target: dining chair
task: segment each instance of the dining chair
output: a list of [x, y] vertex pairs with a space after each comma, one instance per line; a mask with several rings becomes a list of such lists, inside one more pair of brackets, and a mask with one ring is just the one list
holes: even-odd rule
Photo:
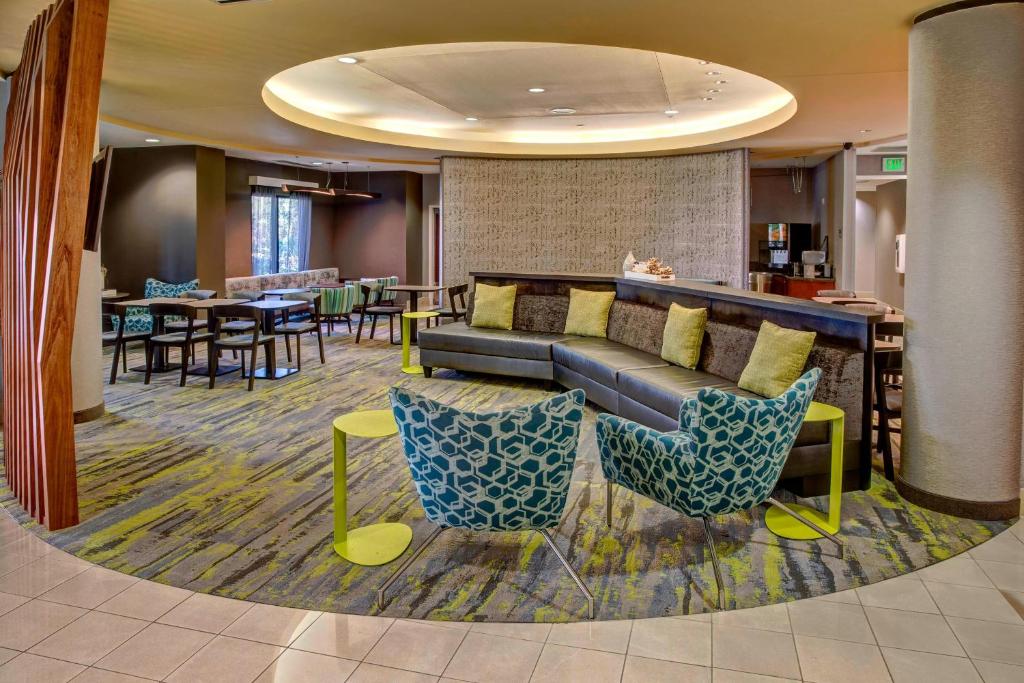
[[117, 303], [109, 302], [102, 302], [101, 307], [101, 315], [109, 320], [111, 329], [102, 333], [102, 347], [113, 346], [113, 359], [108, 384], [115, 385], [119, 358], [121, 363], [123, 372], [127, 373], [127, 343], [137, 341], [144, 341], [151, 336], [151, 331], [130, 331], [127, 325], [120, 324]]
[[465, 316], [467, 307], [465, 298], [468, 292], [469, 284], [462, 284], [453, 286], [447, 288], [448, 306], [443, 308], [437, 309], [438, 316], [435, 320], [435, 325], [441, 325], [441, 318], [449, 318], [454, 322]]
[[[884, 475], [890, 481], [894, 480], [895, 472], [892, 434], [901, 434], [901, 428], [890, 424], [894, 420], [901, 420], [903, 396], [902, 385], [902, 350], [882, 349], [877, 348], [873, 357], [873, 380], [874, 392], [873, 405], [877, 418], [877, 425], [872, 426], [877, 431], [876, 450], [882, 454]], [[888, 341], [904, 337], [904, 324], [900, 322], [885, 322], [876, 324], [875, 329], [876, 337]]]
[[612, 527], [614, 483], [687, 516], [701, 519], [715, 574], [718, 609], [724, 609], [723, 581], [710, 521], [713, 516], [749, 510], [766, 503], [785, 512], [835, 543], [842, 558], [843, 542], [772, 497], [784, 465], [812, 401], [822, 371], [816, 367], [803, 374], [785, 393], [774, 399], [750, 399], [712, 388], [702, 388], [695, 397], [685, 399], [679, 410], [679, 430], [663, 433], [612, 414], [598, 415], [597, 436], [603, 473], [606, 479], [606, 522]]
[[[250, 364], [248, 376], [248, 391], [253, 391], [254, 385], [257, 352], [259, 348], [263, 347], [267, 364], [276, 363], [275, 336], [262, 333], [261, 328], [262, 311], [242, 304], [227, 304], [214, 307], [215, 328], [213, 332], [214, 338], [210, 344], [209, 363], [209, 388], [214, 389], [219, 359], [218, 354], [220, 350], [226, 349], [241, 353], [241, 376], [246, 378], [245, 359], [246, 350], [250, 352]], [[249, 333], [240, 333], [222, 337], [220, 333], [225, 320], [240, 321], [249, 323]]]
[[396, 343], [394, 335], [394, 318], [401, 315], [404, 311], [404, 307], [396, 305], [384, 305], [380, 303], [383, 292], [383, 285], [379, 284], [369, 285], [364, 283], [360, 285], [366, 303], [361, 314], [356, 336], [356, 343], [359, 343], [365, 319], [369, 316], [371, 318], [370, 339], [374, 338], [376, 324], [379, 316], [387, 316], [389, 323], [389, 337], [392, 344]]
[[284, 311], [284, 320], [274, 328], [274, 333], [284, 337], [288, 360], [291, 361], [291, 355], [289, 338], [295, 336], [297, 370], [301, 370], [301, 336], [306, 333], [315, 332], [318, 341], [321, 363], [325, 364], [325, 359], [320, 316], [321, 294], [310, 292], [286, 294], [281, 298], [285, 300], [306, 301], [309, 305], [309, 318], [304, 321], [288, 322], [288, 311]]
[[[183, 292], [180, 298], [196, 300], [205, 300], [217, 297], [217, 290], [200, 290], [196, 289]], [[188, 321], [183, 319], [179, 320], [164, 320], [164, 331], [182, 331], [186, 329], [188, 325]], [[207, 323], [206, 319], [197, 317], [194, 321], [193, 329], [207, 328]]]
[[150, 336], [145, 342], [146, 364], [145, 384], [149, 385], [151, 380], [154, 352], [162, 352], [171, 348], [179, 348], [181, 353], [181, 369], [179, 386], [185, 387], [191, 349], [193, 344], [212, 341], [214, 335], [208, 331], [196, 332], [196, 324], [199, 311], [185, 303], [154, 303], [149, 306], [150, 315], [154, 318], [154, 330], [161, 330], [164, 317], [172, 316], [182, 319], [187, 324], [184, 331], [164, 332]]
[[555, 543], [549, 531], [560, 524], [574, 468], [585, 396], [579, 388], [528, 406], [500, 411], [475, 413], [448, 406], [400, 387], [391, 387], [389, 396], [404, 452], [427, 520], [438, 526], [377, 590], [378, 607], [383, 608], [388, 588], [413, 564], [444, 529], [456, 528], [479, 531], [536, 531], [541, 535], [585, 597], [590, 618], [594, 618], [594, 602], [592, 594]]
[[311, 288], [311, 292], [321, 294], [321, 322], [326, 322], [328, 327], [328, 336], [332, 335], [334, 322], [346, 321], [349, 333], [352, 332], [351, 316], [356, 305], [356, 285], [345, 285], [339, 287]]

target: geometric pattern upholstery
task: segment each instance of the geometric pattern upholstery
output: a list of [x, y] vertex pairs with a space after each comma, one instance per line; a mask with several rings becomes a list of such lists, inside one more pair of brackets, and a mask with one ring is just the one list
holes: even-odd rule
[[[152, 278], [147, 278], [144, 287], [144, 299], [164, 297], [175, 298], [181, 297], [188, 291], [197, 289], [200, 281], [196, 279], [181, 283], [168, 283]], [[146, 308], [142, 307], [129, 307], [125, 314], [125, 324], [127, 332], [151, 332], [153, 321]], [[113, 322], [115, 331], [119, 328], [119, 318], [115, 316]], [[178, 316], [167, 316], [164, 321], [180, 320]]]
[[473, 413], [453, 408], [399, 387], [391, 387], [389, 394], [404, 451], [427, 519], [440, 526], [495, 531], [542, 530], [555, 527], [560, 523], [574, 467], [585, 395], [579, 388], [529, 406], [490, 413]]
[[770, 497], [812, 401], [821, 371], [815, 368], [805, 373], [785, 392], [776, 398], [765, 400], [746, 398], [712, 388], [701, 389], [695, 397], [685, 400], [680, 408], [679, 431], [663, 433], [613, 415], [602, 414], [598, 417], [597, 436], [605, 478], [690, 517], [704, 517], [750, 509], [762, 504]]

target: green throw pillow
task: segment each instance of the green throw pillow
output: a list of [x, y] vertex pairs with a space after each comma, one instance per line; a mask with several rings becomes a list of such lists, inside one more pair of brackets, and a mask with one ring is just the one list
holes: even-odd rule
[[615, 291], [594, 291], [575, 289], [570, 289], [570, 297], [569, 308], [564, 330], [564, 334], [603, 338], [607, 337], [607, 325], [611, 306], [615, 298]]
[[475, 327], [511, 330], [512, 326], [517, 288], [515, 284], [506, 286], [495, 286], [483, 284], [477, 284], [474, 293], [474, 304], [471, 322], [471, 326]]
[[672, 303], [669, 310], [663, 334], [663, 343], [661, 353], [661, 358], [674, 364], [691, 369], [696, 369], [700, 356], [701, 347], [707, 318], [707, 308], [691, 309]]
[[761, 326], [750, 358], [739, 379], [738, 387], [769, 398], [777, 397], [786, 391], [802, 374], [817, 333], [800, 331], [781, 327], [764, 320]]

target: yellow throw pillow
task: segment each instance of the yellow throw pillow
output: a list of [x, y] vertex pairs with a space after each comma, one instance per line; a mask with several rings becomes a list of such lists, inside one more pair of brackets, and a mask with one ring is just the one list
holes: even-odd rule
[[474, 291], [474, 303], [471, 322], [471, 326], [475, 327], [511, 330], [513, 321], [517, 285], [499, 286], [477, 284]]
[[669, 310], [663, 334], [663, 343], [661, 353], [662, 359], [689, 369], [695, 369], [699, 361], [702, 343], [707, 317], [707, 308], [694, 309], [688, 308], [672, 303]]
[[611, 306], [615, 298], [615, 291], [595, 291], [576, 289], [571, 289], [569, 308], [564, 330], [565, 334], [605, 338], [607, 334], [607, 325]]
[[738, 387], [769, 398], [777, 397], [786, 391], [802, 374], [817, 333], [788, 329], [764, 320], [762, 324], [748, 363], [742, 373], [738, 383]]

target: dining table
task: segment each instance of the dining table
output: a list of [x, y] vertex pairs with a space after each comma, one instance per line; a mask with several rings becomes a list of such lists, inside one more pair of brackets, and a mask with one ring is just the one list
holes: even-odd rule
[[[115, 313], [119, 320], [120, 329], [125, 329], [127, 310], [131, 308], [143, 308], [148, 311], [150, 305], [165, 303], [172, 304], [189, 303], [197, 300], [188, 298], [161, 297], [117, 301], [113, 304]], [[164, 373], [180, 369], [180, 364], [173, 364], [168, 362], [165, 348], [162, 353], [156, 354], [151, 373]], [[161, 320], [154, 319], [153, 324], [152, 334], [157, 335], [163, 332]], [[146, 365], [129, 368], [135, 372], [146, 373]]]
[[[412, 285], [408, 284], [404, 285], [399, 284], [391, 286], [385, 287], [385, 291], [400, 293], [404, 293], [408, 294], [410, 312], [418, 312], [418, 295], [426, 293], [435, 293], [445, 291], [445, 286], [441, 285]], [[411, 325], [409, 339], [411, 344], [417, 344], [417, 330], [415, 325]]]
[[[282, 313], [286, 315], [288, 310], [305, 309], [309, 307], [309, 302], [304, 300], [270, 299], [257, 301], [248, 301], [240, 305], [256, 309], [262, 312], [261, 330], [263, 334], [274, 335], [276, 316]], [[266, 367], [258, 368], [254, 374], [255, 378], [275, 380], [284, 378], [298, 372], [297, 368], [277, 367], [276, 359], [272, 357], [267, 359]]]

